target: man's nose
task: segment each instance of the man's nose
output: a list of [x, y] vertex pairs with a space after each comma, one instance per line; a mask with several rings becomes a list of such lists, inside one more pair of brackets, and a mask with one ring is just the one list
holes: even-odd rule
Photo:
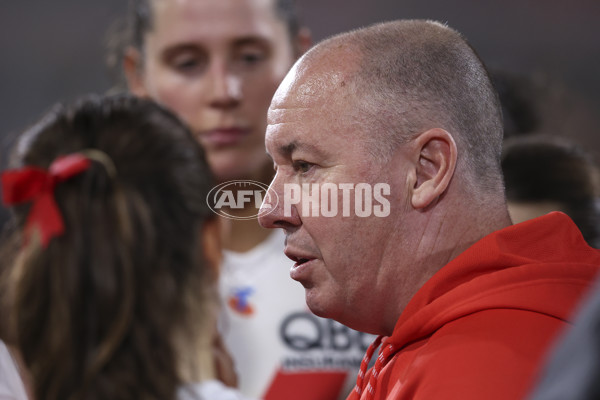
[[241, 78], [232, 72], [225, 62], [221, 61], [215, 61], [211, 66], [210, 77], [211, 83], [210, 87], [209, 104], [212, 108], [222, 109], [225, 110], [234, 108], [238, 106], [242, 99], [242, 85]]
[[286, 194], [284, 190], [285, 184], [281, 178], [276, 174], [272, 182], [264, 199], [259, 215], [259, 222], [263, 227], [272, 229], [281, 228], [287, 231], [291, 230], [302, 224], [301, 219], [295, 204], [290, 204], [290, 200], [286, 198]]

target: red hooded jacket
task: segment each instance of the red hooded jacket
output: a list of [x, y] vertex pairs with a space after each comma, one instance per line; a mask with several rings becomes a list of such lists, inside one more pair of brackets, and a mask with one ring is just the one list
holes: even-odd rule
[[511, 226], [486, 236], [438, 271], [413, 297], [399, 318], [391, 337], [383, 338], [382, 348], [374, 368], [365, 376], [367, 359], [363, 363], [356, 388], [347, 400], [383, 399], [422, 400], [506, 400], [524, 398], [543, 357], [556, 335], [567, 326], [569, 317], [582, 296], [593, 282], [600, 268], [600, 252], [588, 246], [574, 223], [563, 213], [555, 213]]

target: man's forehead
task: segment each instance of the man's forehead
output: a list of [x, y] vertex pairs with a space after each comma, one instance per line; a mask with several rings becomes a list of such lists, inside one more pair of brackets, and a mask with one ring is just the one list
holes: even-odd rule
[[355, 103], [350, 99], [353, 95], [349, 85], [356, 69], [356, 58], [348, 61], [348, 52], [338, 57], [335, 49], [331, 52], [323, 53], [310, 57], [304, 56], [293, 66], [280, 85], [274, 96], [268, 111], [267, 141], [286, 142], [301, 137], [317, 128], [315, 124], [321, 129], [330, 122], [337, 120], [343, 115], [348, 114]]
[[268, 124], [266, 131], [265, 142], [268, 154], [272, 152], [288, 156], [298, 150], [314, 150], [314, 146], [307, 137], [306, 133], [312, 131], [315, 127], [311, 124], [314, 118], [314, 114], [311, 108], [293, 107], [295, 108], [287, 108], [269, 109]]
[[310, 118], [313, 107], [293, 107], [270, 108], [268, 111], [267, 120], [268, 124], [268, 128], [272, 129], [281, 124], [298, 123], [305, 121]]
[[343, 63], [333, 54], [329, 57], [318, 56], [311, 58], [302, 57], [292, 68], [281, 83], [272, 100], [270, 110], [300, 109], [320, 106], [328, 103], [333, 99], [347, 94], [347, 84], [352, 78], [354, 67], [351, 63]]

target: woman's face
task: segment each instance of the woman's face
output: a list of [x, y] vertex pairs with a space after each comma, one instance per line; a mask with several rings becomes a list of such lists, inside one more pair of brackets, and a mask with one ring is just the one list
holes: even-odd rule
[[136, 58], [142, 67], [130, 69], [136, 74], [128, 73], [130, 88], [136, 94], [153, 98], [172, 110], [187, 123], [206, 151], [211, 168], [220, 181], [243, 179], [268, 180], [272, 172], [270, 160], [265, 152], [264, 143], [267, 110], [275, 90], [295, 60], [294, 50], [285, 22], [277, 16], [271, 0], [153, 0], [153, 26], [145, 36], [143, 57]]

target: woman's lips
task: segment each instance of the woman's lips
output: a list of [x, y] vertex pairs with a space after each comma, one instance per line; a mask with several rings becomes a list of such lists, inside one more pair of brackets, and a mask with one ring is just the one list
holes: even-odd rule
[[200, 134], [200, 139], [203, 144], [209, 146], [217, 147], [234, 145], [240, 142], [250, 133], [250, 129], [240, 128], [235, 127], [233, 128], [218, 128], [211, 130], [205, 131]]

